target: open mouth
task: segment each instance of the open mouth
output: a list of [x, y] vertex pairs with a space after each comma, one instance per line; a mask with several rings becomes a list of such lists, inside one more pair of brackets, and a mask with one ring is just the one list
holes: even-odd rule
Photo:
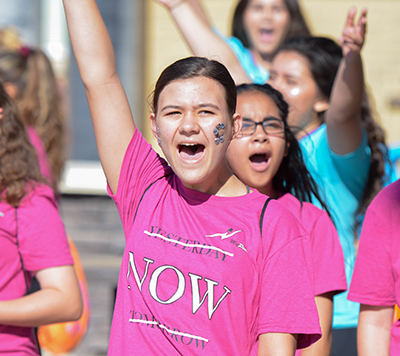
[[269, 41], [272, 40], [274, 34], [274, 30], [272, 29], [261, 29], [260, 32], [261, 39], [265, 41]]
[[180, 156], [185, 159], [190, 159], [190, 160], [199, 158], [203, 153], [205, 149], [205, 146], [201, 144], [179, 144], [178, 147], [178, 151]]
[[253, 169], [257, 170], [258, 171], [262, 171], [266, 169], [268, 167], [270, 159], [270, 156], [265, 153], [262, 153], [258, 154], [254, 154], [248, 159], [250, 159], [250, 163]]

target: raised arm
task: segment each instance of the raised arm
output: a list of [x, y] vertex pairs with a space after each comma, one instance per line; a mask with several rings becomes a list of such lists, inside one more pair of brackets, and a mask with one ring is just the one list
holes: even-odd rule
[[95, 0], [63, 0], [66, 15], [69, 34], [81, 77], [84, 85], [92, 119], [100, 159], [111, 190], [116, 193], [122, 161], [127, 147], [134, 132], [135, 128], [130, 108], [125, 92], [118, 76], [114, 52], [110, 37], [100, 13]]
[[354, 7], [349, 10], [343, 34], [340, 40], [343, 52], [343, 57], [336, 76], [330, 99], [330, 105], [325, 116], [325, 120], [327, 127], [327, 131], [330, 148], [336, 153], [343, 154], [349, 153], [357, 149], [362, 139], [361, 107], [364, 93], [364, 80], [362, 60], [360, 53], [364, 43], [367, 19], [366, 18], [367, 12], [366, 8], [362, 10], [359, 20], [355, 24], [355, 18], [357, 10]]
[[210, 24], [199, 0], [155, 0], [167, 8], [190, 49], [194, 55], [216, 60], [224, 64], [228, 69], [233, 78], [237, 84], [246, 83], [251, 82], [243, 69], [234, 53], [227, 43], [224, 42], [213, 30]]
[[78, 320], [82, 312], [82, 301], [78, 281], [73, 266], [62, 266], [60, 267], [47, 268], [37, 272], [36, 276], [41, 286], [40, 290], [32, 294], [16, 299], [5, 301], [0, 301], [0, 324], [14, 326], [29, 327], [33, 327], [55, 323]]

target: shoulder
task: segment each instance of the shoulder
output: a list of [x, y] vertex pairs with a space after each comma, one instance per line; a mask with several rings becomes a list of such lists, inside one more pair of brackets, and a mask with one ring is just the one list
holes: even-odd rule
[[55, 207], [59, 207], [56, 200], [52, 189], [47, 185], [39, 183], [35, 182], [29, 185], [27, 193], [21, 201], [20, 207], [34, 206], [37, 207], [41, 205], [45, 205], [49, 204]]
[[367, 211], [372, 211], [376, 214], [383, 218], [388, 218], [394, 213], [400, 214], [400, 179], [381, 190], [371, 203]]

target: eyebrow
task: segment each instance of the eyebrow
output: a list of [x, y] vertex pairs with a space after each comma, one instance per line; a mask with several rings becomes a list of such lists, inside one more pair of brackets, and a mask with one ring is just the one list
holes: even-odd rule
[[[195, 109], [205, 108], [210, 107], [216, 110], [220, 111], [220, 107], [214, 104], [210, 103], [203, 103], [196, 106], [195, 105]], [[160, 110], [160, 112], [163, 112], [167, 110], [176, 109], [182, 109], [182, 106], [178, 105], [167, 105]]]

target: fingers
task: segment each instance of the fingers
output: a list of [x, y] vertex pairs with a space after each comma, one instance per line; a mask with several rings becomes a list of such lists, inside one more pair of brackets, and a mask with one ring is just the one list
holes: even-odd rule
[[358, 21], [357, 25], [360, 35], [364, 37], [366, 32], [367, 19], [367, 15], [368, 9], [366, 8], [365, 7], [362, 11]]
[[345, 26], [345, 28], [350, 26], [351, 27], [355, 26], [354, 25], [354, 21], [357, 10], [354, 6], [349, 9]]
[[356, 24], [355, 21], [357, 10], [355, 7], [351, 7], [348, 13], [346, 23], [342, 36], [339, 40], [342, 46], [348, 46], [348, 50], [356, 50], [360, 50], [364, 43], [365, 35], [366, 31], [367, 17], [367, 9], [365, 8], [362, 10], [359, 18]]

